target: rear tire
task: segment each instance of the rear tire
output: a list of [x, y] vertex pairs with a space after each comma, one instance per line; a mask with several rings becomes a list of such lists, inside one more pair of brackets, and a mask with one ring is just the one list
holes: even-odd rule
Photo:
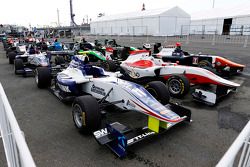
[[202, 60], [198, 63], [198, 67], [203, 68], [213, 68], [212, 64], [208, 61], [206, 60]]
[[102, 67], [103, 67], [105, 71], [116, 72], [117, 71], [117, 67], [114, 61], [110, 60], [106, 60], [105, 62], [102, 62]]
[[13, 64], [16, 56], [16, 53], [14, 52], [9, 52], [8, 55], [9, 60], [9, 64]]
[[15, 59], [14, 62], [14, 70], [15, 74], [19, 74], [16, 72], [19, 70], [23, 70], [24, 68], [23, 60], [21, 59]]
[[217, 75], [220, 75], [212, 65], [209, 61], [205, 60], [203, 60], [199, 62], [198, 65], [199, 67], [207, 70]]
[[58, 65], [65, 64], [65, 62], [64, 58], [60, 56], [61, 57], [57, 56], [55, 59], [55, 64]]
[[6, 56], [8, 59], [8, 54], [11, 52], [13, 52], [12, 49], [8, 48], [6, 48]]
[[72, 115], [75, 126], [80, 132], [84, 133], [88, 133], [96, 130], [100, 127], [101, 123], [101, 114], [98, 102], [97, 101], [93, 96], [88, 95], [84, 96], [76, 97], [73, 103]]
[[169, 92], [172, 97], [180, 98], [184, 96], [188, 92], [190, 88], [190, 84], [188, 79], [183, 75], [175, 75], [171, 77], [168, 80], [167, 85], [168, 83], [168, 88]]
[[164, 105], [168, 104], [169, 102], [170, 97], [169, 92], [166, 86], [163, 82], [159, 81], [151, 81], [153, 82], [149, 82], [145, 87], [148, 92], [157, 100]]
[[49, 68], [45, 67], [38, 67], [35, 71], [35, 80], [38, 88], [46, 88], [50, 86], [51, 84], [51, 73]]

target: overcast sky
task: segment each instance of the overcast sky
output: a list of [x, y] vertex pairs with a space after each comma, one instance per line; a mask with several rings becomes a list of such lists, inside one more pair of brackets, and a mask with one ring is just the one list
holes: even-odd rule
[[[28, 26], [30, 24], [32, 26], [56, 24], [57, 20], [57, 8], [59, 9], [60, 17], [60, 23], [64, 25], [69, 25], [70, 21], [70, 13], [69, 0], [0, 0], [0, 24], [15, 24]], [[77, 24], [81, 24], [84, 17], [86, 21], [87, 16], [93, 20], [97, 17], [98, 13], [104, 13], [108, 15], [119, 13], [124, 13], [129, 12], [140, 11], [144, 2], [146, 9], [153, 9], [178, 6], [185, 10], [186, 12], [191, 13], [212, 8], [213, 0], [73, 0], [73, 8], [75, 15], [75, 20]], [[243, 4], [250, 1], [248, 0], [215, 0], [215, 8], [218, 8], [227, 6], [229, 7], [234, 5]]]

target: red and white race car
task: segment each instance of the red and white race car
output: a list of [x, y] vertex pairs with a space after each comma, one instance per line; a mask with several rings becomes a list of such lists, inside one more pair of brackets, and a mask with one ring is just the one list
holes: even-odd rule
[[182, 97], [189, 91], [190, 85], [205, 85], [209, 84], [216, 85], [216, 93], [199, 89], [195, 89], [195, 91], [192, 95], [196, 100], [210, 104], [215, 104], [218, 99], [223, 96], [227, 95], [230, 91], [234, 91], [240, 85], [220, 77], [208, 70], [202, 68], [185, 66], [174, 63], [165, 63], [160, 59], [156, 59], [150, 55], [147, 51], [139, 53], [131, 54], [128, 59], [121, 63], [121, 72], [123, 78], [135, 82], [143, 84], [153, 80], [159, 80], [167, 84], [170, 94], [174, 97]]
[[221, 76], [225, 76], [227, 77], [233, 74], [235, 74], [242, 71], [245, 67], [245, 65], [237, 63], [220, 56], [205, 54], [190, 54], [186, 52], [181, 49], [181, 44], [176, 42], [176, 46], [172, 46], [164, 47], [160, 50], [156, 47], [162, 47], [159, 43], [154, 46], [154, 48], [155, 48], [153, 57], [160, 58], [165, 62], [171, 62], [173, 63], [178, 62], [178, 64], [183, 65], [201, 67], [209, 70]]

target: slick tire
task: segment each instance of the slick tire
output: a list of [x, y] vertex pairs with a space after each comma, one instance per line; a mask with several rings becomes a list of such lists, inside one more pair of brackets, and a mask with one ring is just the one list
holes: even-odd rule
[[9, 60], [9, 64], [14, 64], [15, 56], [16, 58], [16, 53], [14, 52], [9, 52], [8, 55]]
[[168, 89], [170, 94], [170, 96], [178, 98], [181, 98], [187, 94], [190, 88], [190, 84], [188, 79], [183, 75], [175, 75], [171, 77], [170, 77], [167, 82]]
[[203, 60], [198, 63], [198, 67], [203, 68], [213, 68], [212, 64], [208, 61], [207, 60]]
[[65, 64], [65, 61], [63, 57], [59, 56], [58, 55], [55, 59], [55, 64], [58, 65]]
[[14, 70], [15, 74], [19, 74], [16, 72], [19, 70], [23, 70], [24, 68], [23, 60], [21, 59], [15, 59], [14, 62]]
[[8, 59], [8, 54], [11, 52], [13, 52], [12, 49], [8, 48], [6, 48], [6, 56]]
[[117, 67], [114, 61], [110, 60], [105, 61], [107, 62], [102, 62], [103, 65], [102, 65], [105, 71], [116, 72], [117, 71]]
[[148, 83], [147, 83], [145, 87], [148, 92], [157, 100], [164, 105], [168, 104], [169, 102], [170, 97], [169, 92], [166, 86], [163, 82], [159, 81], [153, 81]]
[[38, 88], [46, 88], [50, 86], [51, 84], [51, 73], [49, 68], [45, 67], [38, 67], [35, 71], [35, 81], [37, 85]]
[[209, 67], [203, 67], [203, 69], [205, 69], [217, 75], [222, 75], [220, 73], [216, 71], [216, 69], [212, 67], [213, 68]]
[[207, 70], [217, 75], [220, 75], [212, 65], [209, 61], [205, 60], [203, 60], [199, 62], [198, 65], [199, 67]]
[[96, 130], [100, 127], [101, 123], [101, 114], [98, 102], [97, 101], [94, 97], [89, 95], [84, 95], [86, 96], [80, 96], [74, 99], [72, 110], [72, 115], [75, 127], [82, 133], [89, 133]]

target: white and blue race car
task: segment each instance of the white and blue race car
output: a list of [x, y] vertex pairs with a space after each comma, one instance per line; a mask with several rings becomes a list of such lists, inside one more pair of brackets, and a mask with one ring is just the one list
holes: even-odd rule
[[[105, 72], [102, 68], [94, 66], [88, 64], [88, 56], [79, 55], [74, 57], [67, 68], [58, 73], [52, 74], [53, 70], [45, 67], [40, 67], [36, 69], [36, 76], [35, 78], [38, 88], [44, 88], [48, 87], [60, 100], [67, 101], [73, 101], [72, 115], [75, 126], [81, 132], [87, 132], [92, 131], [96, 140], [101, 144], [107, 146], [120, 157], [125, 156], [127, 147], [141, 140], [158, 134], [164, 132], [175, 125], [184, 121], [191, 122], [191, 111], [176, 104], [169, 103], [169, 96], [167, 88], [163, 83], [156, 81], [148, 83], [146, 89], [140, 85], [117, 78], [118, 73], [111, 73]], [[112, 123], [108, 123], [105, 127], [101, 127], [102, 117], [106, 107], [112, 105], [114, 105], [120, 109], [139, 112], [148, 116], [148, 126], [135, 130], [128, 127], [117, 122]]]

